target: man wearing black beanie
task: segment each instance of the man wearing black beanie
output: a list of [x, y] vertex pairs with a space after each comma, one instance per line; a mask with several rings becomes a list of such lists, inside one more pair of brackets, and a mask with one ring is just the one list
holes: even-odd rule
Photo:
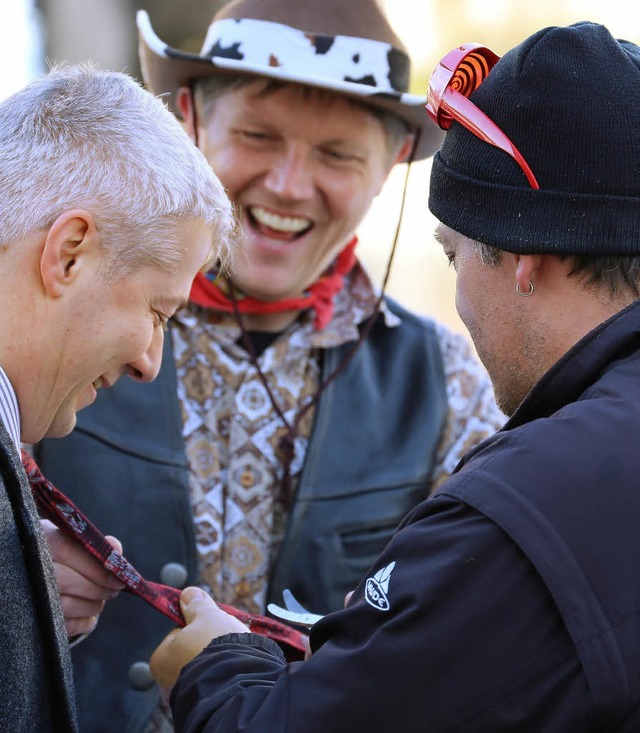
[[311, 658], [288, 666], [272, 641], [248, 633], [196, 587], [184, 590], [182, 600], [188, 627], [169, 636], [152, 657], [152, 670], [163, 687], [171, 688], [177, 731], [258, 732], [448, 731], [561, 733], [640, 730], [640, 548], [638, 537], [640, 454], [636, 440], [640, 432], [640, 48], [613, 38], [603, 26], [582, 23], [538, 32], [501, 58], [475, 43], [454, 49], [435, 70], [428, 93], [428, 114], [449, 133], [434, 162], [429, 207], [440, 220], [437, 236], [458, 274], [456, 305], [492, 378], [499, 403], [511, 417], [505, 427], [466, 456], [436, 494], [413, 510], [357, 587], [344, 610], [322, 618], [311, 630]]

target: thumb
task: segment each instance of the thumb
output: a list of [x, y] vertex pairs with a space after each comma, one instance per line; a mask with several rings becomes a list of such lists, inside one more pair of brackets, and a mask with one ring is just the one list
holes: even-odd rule
[[121, 542], [115, 537], [108, 534], [105, 538], [119, 554], [122, 554], [123, 548]]
[[199, 613], [215, 608], [215, 604], [211, 597], [201, 589], [197, 587], [187, 587], [182, 592], [180, 599], [181, 608], [186, 621], [188, 623], [192, 622]]
[[353, 590], [352, 590], [345, 595], [344, 602], [344, 607], [345, 609], [348, 605], [354, 592]]

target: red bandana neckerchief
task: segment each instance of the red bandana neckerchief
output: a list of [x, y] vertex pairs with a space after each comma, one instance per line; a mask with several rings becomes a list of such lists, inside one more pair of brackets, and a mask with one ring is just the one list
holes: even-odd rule
[[[80, 510], [49, 481], [44, 477], [34, 460], [28, 453], [22, 450], [22, 460], [40, 516], [53, 522], [59, 529], [82, 545], [108, 571], [122, 582], [127, 590], [137, 595], [181, 627], [186, 626], [179, 602], [181, 591], [176, 588], [145, 580], [127, 559], [115, 550], [102, 534]], [[300, 660], [304, 657], [306, 646], [304, 634], [276, 620], [259, 615], [246, 613], [228, 605], [217, 603], [219, 607], [247, 625], [252, 632], [271, 638], [281, 646], [288, 661]]]
[[[237, 311], [242, 314], [267, 314], [279, 312], [315, 309], [314, 328], [319, 331], [327, 326], [333, 316], [334, 297], [343, 288], [345, 276], [351, 271], [356, 261], [354, 250], [358, 241], [355, 236], [339, 254], [333, 264], [302, 296], [287, 298], [275, 301], [265, 301], [239, 294], [236, 299]], [[199, 273], [194, 280], [189, 300], [201, 306], [228, 313], [235, 312], [233, 300], [229, 295], [227, 282], [210, 279], [215, 273], [204, 275]]]

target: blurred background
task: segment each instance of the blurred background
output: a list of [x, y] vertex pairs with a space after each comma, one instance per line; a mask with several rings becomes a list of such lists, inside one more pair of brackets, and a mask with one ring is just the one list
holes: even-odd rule
[[[140, 79], [134, 14], [139, 9], [148, 10], [155, 32], [169, 45], [198, 53], [213, 13], [226, 2], [220, 0], [0, 0], [0, 28], [4, 37], [0, 48], [0, 99], [17, 90], [52, 63], [63, 61], [77, 62], [90, 59], [105, 68], [125, 71]], [[380, 0], [398, 34], [404, 39], [413, 60], [412, 92], [424, 95], [429, 75], [440, 57], [462, 42], [481, 42], [501, 54], [538, 29], [550, 25], [564, 25], [584, 19], [604, 23], [616, 37], [640, 43], [640, 6], [621, 0]], [[461, 333], [466, 333], [453, 307], [454, 276], [432, 235], [435, 224], [426, 207], [430, 161], [412, 165], [398, 246], [387, 291], [410, 308], [437, 318]], [[359, 252], [378, 282], [382, 282], [399, 210], [406, 165], [395, 170], [371, 214], [361, 227]]]

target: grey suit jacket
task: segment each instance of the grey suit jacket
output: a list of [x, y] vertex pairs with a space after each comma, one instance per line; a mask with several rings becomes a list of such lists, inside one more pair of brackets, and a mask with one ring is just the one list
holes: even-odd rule
[[64, 733], [77, 731], [75, 704], [70, 656], [58, 590], [47, 545], [40, 528], [40, 523], [20, 457], [4, 427], [0, 422], [0, 733]]

